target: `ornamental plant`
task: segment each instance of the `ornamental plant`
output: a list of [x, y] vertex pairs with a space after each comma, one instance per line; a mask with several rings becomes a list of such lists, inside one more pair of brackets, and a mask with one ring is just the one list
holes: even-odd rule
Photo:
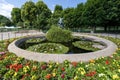
[[52, 26], [50, 30], [48, 31], [46, 36], [47, 40], [51, 41], [52, 42], [68, 42], [72, 40], [73, 39], [72, 32], [68, 30], [66, 30], [56, 26]]
[[54, 54], [55, 53], [60, 54], [67, 53], [69, 49], [69, 48], [61, 44], [55, 43], [40, 43], [42, 44], [37, 44], [29, 47], [28, 49], [27, 47], [27, 50], [41, 53], [53, 53]]
[[[92, 59], [88, 62], [87, 63], [79, 62], [70, 62], [66, 60], [62, 63], [60, 63], [56, 62], [56, 63], [51, 61], [46, 63], [47, 62], [39, 62], [31, 60], [28, 60], [21, 57], [19, 57], [12, 53], [4, 51], [6, 50], [4, 49], [0, 51], [3, 54], [0, 54], [0, 80], [120, 80], [120, 39], [116, 39], [119, 41], [115, 41], [115, 39], [113, 38], [110, 39], [114, 42], [117, 42], [118, 48], [114, 54], [113, 52], [113, 55], [107, 57], [103, 57], [96, 59]], [[6, 46], [6, 43], [5, 45], [4, 42], [0, 44], [1, 46], [0, 46], [2, 49], [2, 46]], [[3, 53], [4, 52], [6, 53]]]

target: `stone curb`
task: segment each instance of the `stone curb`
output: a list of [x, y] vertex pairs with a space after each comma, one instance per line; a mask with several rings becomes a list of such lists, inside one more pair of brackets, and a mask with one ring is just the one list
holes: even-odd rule
[[112, 42], [108, 40], [101, 38], [93, 36], [83, 35], [80, 34], [80, 33], [76, 33], [72, 35], [77, 36], [85, 36], [83, 37], [94, 39], [92, 40], [97, 41], [101, 43], [106, 45], [107, 47], [101, 50], [93, 52], [81, 54], [48, 54], [33, 52], [24, 50], [18, 47], [19, 44], [27, 39], [34, 37], [42, 37], [40, 36], [32, 36], [25, 38], [17, 40], [11, 43], [8, 47], [9, 52], [15, 53], [16, 55], [20, 57], [24, 57], [25, 59], [37, 61], [43, 62], [47, 62], [51, 61], [56, 62], [60, 62], [60, 63], [64, 61], [65, 60], [80, 62], [80, 61], [87, 62], [92, 59], [96, 59], [102, 57], [110, 56], [115, 52], [117, 48], [116, 44], [115, 44]]

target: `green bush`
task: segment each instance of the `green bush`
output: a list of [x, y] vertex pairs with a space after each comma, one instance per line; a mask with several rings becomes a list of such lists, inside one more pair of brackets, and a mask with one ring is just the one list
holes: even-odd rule
[[45, 38], [34, 38], [26, 40], [26, 43], [39, 43], [45, 40]]
[[60, 28], [61, 27], [52, 26], [51, 28], [47, 33], [46, 37], [48, 41], [55, 42], [67, 42], [71, 41], [73, 37], [72, 36], [72, 32], [71, 31]]
[[61, 44], [51, 43], [41, 43], [43, 44], [39, 44], [32, 46], [30, 46], [27, 50], [36, 52], [45, 53], [56, 53], [60, 54], [67, 53], [69, 49], [69, 48]]
[[96, 48], [91, 46], [96, 42], [86, 41], [78, 41], [71, 43], [76, 47], [87, 50], [96, 51], [100, 49]]

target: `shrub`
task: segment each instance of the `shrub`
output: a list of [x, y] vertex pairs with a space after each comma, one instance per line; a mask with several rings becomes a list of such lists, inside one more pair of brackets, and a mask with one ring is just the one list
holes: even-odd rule
[[86, 41], [75, 41], [77, 42], [73, 42], [73, 45], [76, 47], [87, 50], [96, 51], [100, 49], [96, 48], [91, 46], [96, 42]]
[[48, 41], [55, 42], [67, 42], [71, 41], [73, 37], [72, 36], [72, 32], [71, 31], [60, 28], [61, 27], [52, 26], [51, 28], [47, 33], [46, 37]]
[[45, 38], [34, 38], [26, 40], [26, 43], [39, 43], [45, 40]]
[[36, 52], [45, 53], [56, 53], [60, 54], [63, 53], [67, 53], [69, 49], [67, 49], [69, 48], [61, 44], [51, 43], [41, 43], [43, 44], [39, 44], [32, 46], [30, 46], [27, 50]]

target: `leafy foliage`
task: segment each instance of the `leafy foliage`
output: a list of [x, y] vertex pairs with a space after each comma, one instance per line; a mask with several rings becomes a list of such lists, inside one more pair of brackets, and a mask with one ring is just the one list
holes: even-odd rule
[[39, 43], [45, 40], [43, 39], [45, 38], [32, 38], [34, 39], [30, 39], [26, 40], [26, 43]]
[[6, 17], [2, 15], [0, 15], [0, 26], [11, 26], [12, 24], [12, 22]]
[[59, 27], [53, 26], [52, 26], [50, 30], [47, 32], [46, 36], [47, 40], [48, 40], [52, 42], [66, 42], [71, 41], [73, 37], [72, 38], [72, 33], [68, 30], [63, 29]]
[[73, 45], [77, 47], [82, 49], [95, 51], [99, 50], [99, 49], [92, 46], [95, 42], [89, 41], [75, 41], [77, 42], [73, 42]]
[[34, 52], [47, 53], [52, 53], [52, 54], [56, 53], [60, 54], [67, 53], [69, 49], [63, 45], [62, 44], [50, 43], [41, 43], [33, 46], [31, 46], [26, 50], [34, 51]]
[[62, 6], [58, 5], [56, 5], [53, 13], [51, 16], [50, 20], [49, 20], [51, 25], [57, 25], [60, 17], [63, 17], [63, 13], [62, 15], [63, 10]]
[[19, 25], [22, 21], [21, 16], [21, 9], [19, 8], [13, 8], [11, 13], [12, 17], [12, 19], [11, 17], [12, 21], [16, 26], [19, 22]]
[[38, 1], [36, 4], [37, 9], [37, 13], [36, 24], [37, 28], [40, 29], [44, 30], [47, 26], [49, 22], [48, 20], [51, 16], [51, 12], [49, 8], [47, 6], [43, 1]]
[[29, 26], [27, 27], [33, 26], [33, 24], [36, 18], [37, 9], [35, 5], [32, 1], [29, 1], [27, 2], [22, 6], [21, 11], [21, 17], [23, 21], [28, 23]]
[[[84, 3], [80, 3], [74, 8], [69, 8], [63, 9], [62, 6], [58, 5], [56, 5], [54, 10], [51, 14], [51, 12], [47, 5], [42, 1], [38, 1], [36, 4], [31, 1], [27, 1], [21, 8], [22, 9], [14, 8], [13, 7], [12, 15], [12, 19], [14, 23], [14, 24], [19, 23], [17, 22], [21, 19], [19, 18], [21, 15], [22, 21], [23, 21], [25, 26], [31, 26], [40, 29], [44, 30], [44, 29], [48, 28], [52, 25], [57, 25], [60, 17], [64, 18], [63, 19], [63, 22], [66, 28], [86, 28], [86, 27], [94, 30], [95, 32], [97, 26], [98, 27], [103, 27], [105, 31], [109, 30], [114, 28], [114, 30], [118, 30], [120, 25], [120, 8], [119, 10], [120, 5], [120, 1], [118, 0], [88, 0]], [[20, 11], [21, 9], [21, 13], [20, 15]], [[4, 23], [1, 25], [5, 25]]]

